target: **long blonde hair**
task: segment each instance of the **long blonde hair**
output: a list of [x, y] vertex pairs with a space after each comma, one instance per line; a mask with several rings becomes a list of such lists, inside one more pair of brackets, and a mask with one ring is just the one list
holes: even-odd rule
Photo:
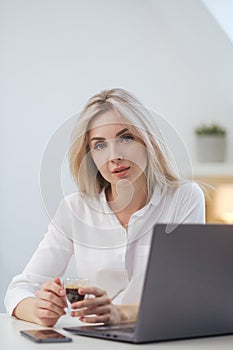
[[90, 196], [94, 196], [104, 188], [110, 185], [101, 175], [93, 161], [90, 152], [88, 141], [88, 133], [91, 121], [97, 116], [111, 110], [116, 111], [125, 119], [126, 123], [131, 125], [131, 129], [137, 134], [144, 143], [147, 151], [148, 163], [146, 172], [148, 197], [152, 196], [156, 184], [161, 187], [168, 186], [177, 186], [179, 182], [176, 166], [172, 157], [152, 114], [134, 95], [125, 90], [120, 88], [105, 90], [97, 94], [90, 98], [80, 115], [72, 134], [71, 145], [69, 152], [70, 169], [73, 176], [80, 191]]

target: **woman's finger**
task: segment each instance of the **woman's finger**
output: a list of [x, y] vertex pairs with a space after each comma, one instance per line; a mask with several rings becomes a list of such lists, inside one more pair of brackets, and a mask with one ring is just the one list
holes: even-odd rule
[[[47, 300], [39, 299], [35, 301], [35, 307], [38, 309], [42, 309], [47, 310], [57, 315], [61, 315], [65, 314], [64, 308], [60, 307], [53, 303]], [[54, 315], [53, 316], [54, 318]]]
[[40, 319], [57, 319], [61, 316], [65, 314], [66, 313], [60, 313], [62, 314], [57, 313], [54, 311], [50, 310], [46, 308], [39, 308], [35, 310], [35, 315]]
[[87, 286], [89, 287], [83, 287], [79, 288], [79, 291], [78, 289], [79, 294], [83, 295], [87, 294], [91, 294], [95, 296], [96, 297], [100, 297], [104, 295], [106, 295], [106, 291], [101, 289], [97, 287], [91, 286]]
[[63, 308], [67, 307], [67, 303], [65, 297], [60, 297], [53, 293], [54, 292], [48, 291], [50, 292], [43, 290], [39, 290], [41, 291], [36, 292], [36, 297], [39, 299], [46, 300], [54, 304], [59, 307]]
[[94, 296], [93, 298], [87, 298], [82, 301], [77, 302], [72, 304], [71, 306], [73, 310], [70, 315], [74, 317], [78, 317], [82, 322], [93, 323], [111, 323], [115, 322], [120, 318], [117, 311], [112, 303], [112, 302], [105, 290], [103, 290], [97, 287], [87, 286], [89, 287], [81, 287], [78, 292], [81, 294], [90, 294]]
[[103, 315], [99, 315], [89, 316], [80, 317], [79, 320], [83, 322], [90, 323], [106, 323], [104, 324], [112, 323], [112, 321], [111, 314], [107, 314]]
[[82, 317], [88, 315], [93, 315], [93, 314], [97, 315], [101, 315], [111, 313], [111, 305], [104, 305], [104, 306], [93, 308], [88, 308], [77, 310], [71, 312], [71, 316], [76, 317]]
[[71, 305], [71, 308], [74, 309], [90, 308], [94, 308], [95, 307], [104, 305], [111, 304], [111, 300], [107, 295], [103, 295], [102, 297], [91, 298], [87, 298], [82, 301], [76, 302]]
[[58, 283], [56, 282], [61, 281], [58, 279], [56, 279], [52, 281], [49, 281], [43, 284], [41, 290], [50, 291], [59, 296], [65, 296], [65, 289]]

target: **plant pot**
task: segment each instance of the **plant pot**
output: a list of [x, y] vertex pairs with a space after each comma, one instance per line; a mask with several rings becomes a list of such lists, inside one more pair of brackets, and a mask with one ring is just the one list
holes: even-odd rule
[[197, 155], [198, 161], [203, 162], [222, 162], [225, 160], [226, 148], [226, 139], [225, 135], [197, 135]]

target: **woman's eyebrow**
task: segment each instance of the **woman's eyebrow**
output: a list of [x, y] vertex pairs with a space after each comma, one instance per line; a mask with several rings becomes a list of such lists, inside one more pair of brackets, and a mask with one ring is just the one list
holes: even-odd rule
[[121, 135], [127, 131], [128, 131], [128, 128], [124, 128], [124, 129], [120, 131], [116, 134], [116, 138], [117, 137]]
[[95, 140], [107, 140], [103, 137], [94, 137], [92, 138], [91, 138], [90, 142], [94, 141]]
[[[90, 141], [91, 142], [97, 140], [106, 140], [106, 138], [102, 137], [92, 137]], [[117, 137], [121, 135], [127, 131], [128, 131], [128, 128], [125, 128], [123, 129], [116, 134], [116, 138]]]

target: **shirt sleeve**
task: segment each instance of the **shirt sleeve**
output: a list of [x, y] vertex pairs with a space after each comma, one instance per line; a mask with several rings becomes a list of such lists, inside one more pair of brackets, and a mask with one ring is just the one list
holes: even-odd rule
[[22, 273], [14, 277], [9, 286], [5, 298], [5, 306], [7, 311], [11, 315], [19, 302], [28, 297], [34, 297], [36, 291], [40, 289], [41, 285], [45, 282], [52, 279], [57, 276], [62, 276], [66, 269], [70, 259], [73, 254], [73, 244], [70, 231], [72, 226], [71, 219], [71, 211], [65, 199], [63, 199], [60, 204], [53, 220], [49, 225], [48, 230], [40, 244]]

